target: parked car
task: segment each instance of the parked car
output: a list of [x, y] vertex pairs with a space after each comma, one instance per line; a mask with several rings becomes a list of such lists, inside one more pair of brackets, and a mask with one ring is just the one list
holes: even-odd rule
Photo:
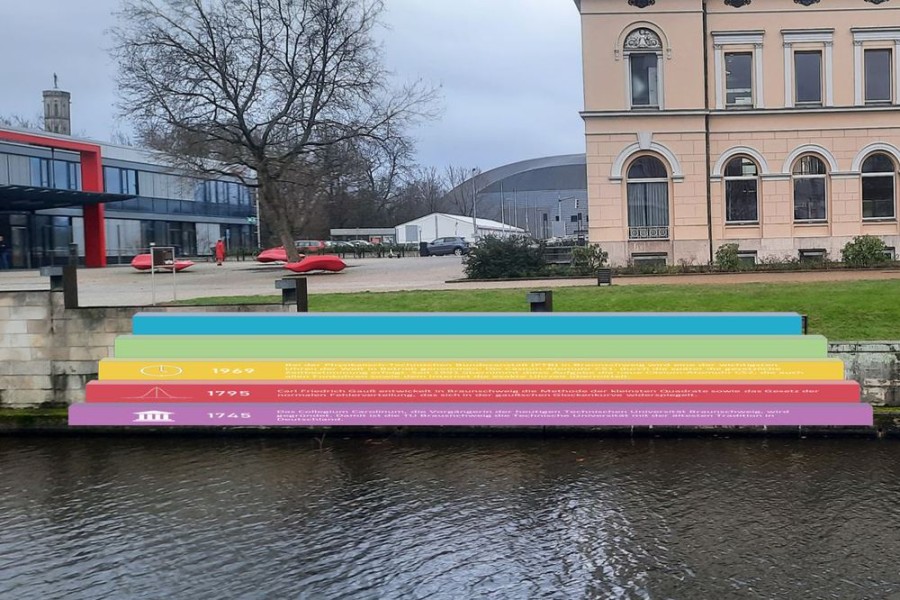
[[428, 243], [426, 251], [428, 256], [437, 256], [454, 254], [460, 256], [469, 253], [469, 244], [463, 237], [442, 237]]
[[321, 252], [326, 249], [326, 242], [319, 240], [295, 240], [294, 244], [298, 251], [306, 253], [316, 253]]

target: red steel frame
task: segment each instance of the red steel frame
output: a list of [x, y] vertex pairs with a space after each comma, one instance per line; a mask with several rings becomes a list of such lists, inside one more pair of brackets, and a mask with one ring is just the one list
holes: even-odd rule
[[[101, 149], [99, 145], [76, 141], [0, 129], [0, 140], [80, 153], [82, 186], [83, 191], [100, 193], [104, 192]], [[106, 251], [104, 206], [102, 203], [83, 205], [85, 249], [85, 266], [90, 267], [103, 267], [107, 266]]]

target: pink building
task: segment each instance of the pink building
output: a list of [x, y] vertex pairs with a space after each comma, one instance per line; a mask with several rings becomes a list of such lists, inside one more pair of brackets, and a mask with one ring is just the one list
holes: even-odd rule
[[839, 260], [841, 247], [855, 236], [869, 234], [881, 237], [889, 247], [900, 249], [897, 199], [900, 125], [900, 0], [576, 0], [582, 18], [587, 172], [591, 241], [608, 250], [612, 264], [666, 259], [667, 264], [706, 263], [722, 243], [737, 243], [747, 260], [825, 254]]

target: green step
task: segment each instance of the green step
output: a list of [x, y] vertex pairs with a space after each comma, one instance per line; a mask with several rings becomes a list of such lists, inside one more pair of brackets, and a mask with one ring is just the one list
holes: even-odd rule
[[490, 336], [294, 336], [286, 335], [264, 336], [207, 336], [130, 335], [117, 337], [114, 358], [265, 359], [741, 359], [815, 359], [827, 357], [827, 339], [817, 335], [757, 336]]

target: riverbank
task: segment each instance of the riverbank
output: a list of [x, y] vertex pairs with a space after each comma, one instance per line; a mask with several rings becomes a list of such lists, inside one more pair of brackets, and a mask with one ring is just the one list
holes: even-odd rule
[[741, 437], [788, 437], [900, 439], [900, 407], [874, 407], [874, 427], [602, 427], [317, 427], [68, 427], [67, 410], [63, 408], [37, 409], [0, 409], [0, 435], [116, 436], [199, 437], [297, 437], [315, 439], [338, 438], [437, 437], [617, 437], [716, 437], [720, 438]]

